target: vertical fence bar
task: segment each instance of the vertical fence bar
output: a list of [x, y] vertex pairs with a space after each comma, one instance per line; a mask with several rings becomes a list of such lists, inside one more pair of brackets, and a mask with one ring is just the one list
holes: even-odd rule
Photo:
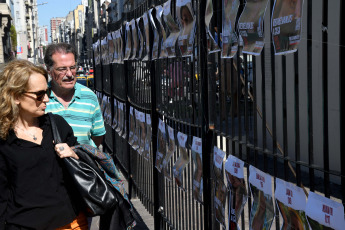
[[298, 63], [299, 59], [298, 51], [294, 53], [294, 83], [295, 81], [294, 88], [294, 92], [295, 98], [294, 96], [295, 106], [294, 105], [295, 110], [294, 112], [295, 118], [295, 151], [296, 171], [296, 181], [298, 186], [301, 186], [301, 177], [300, 156], [300, 131], [299, 104], [299, 67]]
[[[345, 22], [345, 16], [343, 12], [345, 12], [345, 5], [344, 1], [340, 1], [340, 27], [339, 25], [340, 37], [339, 39], [340, 43], [340, 52], [339, 57], [340, 61], [339, 70], [339, 76], [344, 76], [345, 73], [343, 65], [340, 63], [345, 63]], [[340, 152], [343, 153], [344, 151], [344, 145], [342, 144], [341, 143], [344, 143], [344, 138], [345, 124], [343, 120], [344, 115], [345, 113], [345, 109], [344, 102], [343, 98], [345, 98], [345, 90], [340, 90], [340, 124]], [[345, 198], [345, 158], [344, 154], [341, 154], [341, 184], [342, 192], [341, 190], [343, 204], [344, 204]], [[341, 77], [339, 78], [340, 82], [340, 89], [345, 89], [345, 82]]]

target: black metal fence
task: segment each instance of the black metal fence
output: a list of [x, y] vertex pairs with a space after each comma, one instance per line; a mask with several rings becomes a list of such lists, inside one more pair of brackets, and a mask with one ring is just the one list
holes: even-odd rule
[[[245, 180], [248, 184], [249, 164], [276, 178], [291, 182], [308, 191], [316, 191], [343, 204], [345, 197], [345, 157], [343, 157], [343, 112], [342, 91], [344, 71], [341, 67], [344, 63], [344, 5], [342, 1], [304, 0], [303, 11], [301, 42], [296, 53], [275, 57], [270, 34], [270, 13], [266, 13], [264, 25], [265, 31], [265, 46], [260, 56], [245, 55], [239, 51], [233, 59], [222, 59], [219, 52], [208, 54], [206, 47], [206, 31], [203, 23], [206, 1], [196, 0], [192, 2], [197, 18], [197, 26], [193, 57], [165, 58], [151, 61], [129, 60], [122, 64], [116, 63], [95, 66], [95, 90], [110, 97], [112, 103], [114, 99], [126, 105], [126, 116], [127, 136], [124, 138], [108, 125], [104, 148], [111, 153], [130, 184], [130, 195], [139, 197], [143, 204], [155, 218], [155, 229], [217, 229], [221, 228], [215, 218], [214, 204], [215, 186], [216, 181], [213, 169], [213, 145], [245, 162], [246, 175]], [[187, 134], [189, 150], [193, 136], [202, 138], [203, 180], [203, 203], [197, 202], [192, 195], [192, 176], [194, 168], [192, 163], [188, 164], [184, 174], [183, 190], [179, 189], [174, 180], [169, 180], [155, 168], [157, 145], [158, 119], [162, 120], [176, 131]], [[128, 144], [129, 118], [129, 106], [152, 116], [152, 140], [149, 160], [143, 157]], [[125, 26], [124, 22], [140, 17], [151, 8], [166, 2], [148, 0], [132, 11], [123, 14], [123, 20], [108, 26], [110, 32]], [[219, 38], [222, 19], [221, 1], [213, 1], [214, 13], [211, 24], [212, 29], [216, 27]], [[248, 222], [252, 199], [249, 195], [248, 201], [239, 221], [241, 229], [249, 229]], [[271, 228], [280, 229], [282, 220], [276, 204], [275, 224]], [[170, 170], [180, 154], [177, 148], [168, 165]], [[273, 7], [273, 0], [269, 5], [271, 11]], [[241, 0], [240, 11], [245, 3]], [[173, 79], [177, 79], [180, 83], [176, 85]], [[114, 106], [111, 102], [113, 114]]]

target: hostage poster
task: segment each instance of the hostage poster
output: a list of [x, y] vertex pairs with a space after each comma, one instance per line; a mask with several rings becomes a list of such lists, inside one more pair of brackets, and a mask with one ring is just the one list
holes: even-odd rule
[[161, 172], [163, 167], [163, 161], [166, 155], [167, 140], [165, 124], [160, 118], [159, 120], [158, 129], [157, 138], [158, 136], [157, 148], [156, 157], [155, 166], [159, 172]]
[[192, 146], [191, 151], [192, 149], [192, 157], [194, 165], [193, 178], [193, 196], [195, 200], [201, 203], [202, 203], [203, 185], [203, 176], [202, 155], [202, 139], [194, 136], [193, 139]]
[[302, 230], [309, 230], [309, 227], [305, 213], [306, 201], [306, 196], [303, 191], [302, 188], [298, 187], [291, 183], [282, 180], [276, 177], [276, 187], [275, 194], [276, 202], [280, 212], [283, 219], [283, 224], [282, 222], [281, 230], [291, 230], [295, 229]]
[[171, 0], [168, 0], [163, 6], [163, 18], [168, 29], [169, 34], [165, 42], [164, 46], [166, 49], [168, 57], [171, 58], [176, 56], [175, 46], [179, 33], [179, 28], [177, 24], [176, 24], [172, 15], [171, 14]]
[[239, 33], [242, 38], [243, 42], [243, 53], [254, 55], [260, 55], [264, 45], [264, 19], [267, 6], [269, 1], [267, 0], [248, 0], [238, 22], [238, 29]]
[[221, 57], [224, 58], [233, 58], [236, 53], [238, 49], [238, 36], [236, 32], [235, 25], [235, 21], [237, 16], [238, 10], [240, 4], [239, 0], [223, 0], [222, 10], [223, 14], [222, 19], [222, 46]]
[[250, 229], [257, 230], [263, 230], [261, 229], [270, 230], [273, 220], [275, 216], [274, 205], [272, 195], [272, 177], [269, 175], [250, 165], [250, 176], [249, 178], [250, 188], [253, 198], [253, 202], [251, 207], [250, 216]]
[[295, 1], [287, 0], [276, 0], [274, 4], [272, 15], [272, 20], [271, 24], [272, 28], [272, 38], [274, 46], [275, 54], [278, 55], [290, 53], [297, 51], [297, 48], [300, 41], [302, 13], [303, 0], [293, 0]]
[[228, 208], [229, 230], [239, 230], [240, 228], [238, 225], [239, 218], [247, 201], [248, 195], [246, 184], [244, 177], [244, 162], [230, 154], [226, 161], [225, 166], [225, 172], [228, 184], [229, 192], [230, 190], [228, 202], [229, 203]]
[[173, 172], [175, 179], [176, 183], [178, 186], [180, 188], [184, 190], [183, 185], [183, 176], [182, 174], [187, 165], [190, 161], [189, 153], [187, 148], [186, 145], [187, 139], [187, 135], [180, 132], [178, 132], [177, 135], [178, 143], [179, 157], [175, 163], [173, 167]]

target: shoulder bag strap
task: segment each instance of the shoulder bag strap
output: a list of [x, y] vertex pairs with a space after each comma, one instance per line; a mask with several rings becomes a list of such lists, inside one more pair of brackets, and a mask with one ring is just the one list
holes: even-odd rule
[[56, 123], [54, 117], [52, 113], [48, 113], [49, 119], [50, 117], [51, 127], [52, 131], [55, 144], [61, 143], [61, 139]]

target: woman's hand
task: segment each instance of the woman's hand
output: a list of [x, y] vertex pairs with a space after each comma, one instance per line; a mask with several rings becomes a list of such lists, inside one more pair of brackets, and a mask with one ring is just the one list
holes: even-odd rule
[[56, 144], [55, 146], [55, 150], [57, 154], [60, 158], [71, 157], [76, 158], [74, 159], [79, 159], [78, 155], [65, 143], [59, 143], [61, 144]]

